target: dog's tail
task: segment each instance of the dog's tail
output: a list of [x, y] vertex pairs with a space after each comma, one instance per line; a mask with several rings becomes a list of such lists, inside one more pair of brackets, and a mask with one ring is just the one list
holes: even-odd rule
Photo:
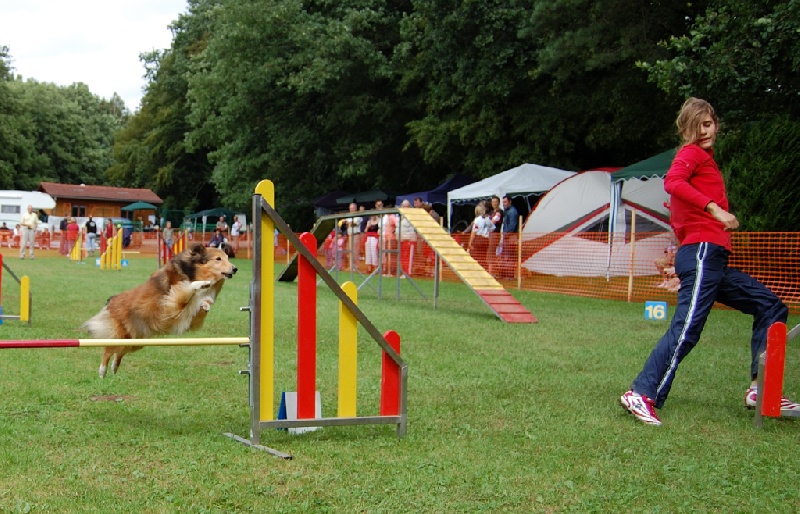
[[110, 314], [108, 309], [105, 305], [100, 312], [85, 322], [82, 326], [83, 329], [87, 330], [92, 338], [109, 339], [118, 338], [116, 327], [116, 324]]

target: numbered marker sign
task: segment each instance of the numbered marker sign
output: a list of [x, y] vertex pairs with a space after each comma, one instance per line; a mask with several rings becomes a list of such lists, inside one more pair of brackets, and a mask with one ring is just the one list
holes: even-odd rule
[[645, 319], [650, 320], [665, 320], [667, 317], [667, 302], [663, 301], [646, 301], [644, 315]]

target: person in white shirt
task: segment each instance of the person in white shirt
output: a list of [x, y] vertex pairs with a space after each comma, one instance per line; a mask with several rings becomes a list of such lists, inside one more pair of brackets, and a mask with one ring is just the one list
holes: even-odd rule
[[[406, 276], [411, 276], [413, 267], [413, 259], [416, 247], [417, 236], [416, 231], [411, 223], [402, 215], [397, 228], [400, 244], [400, 256], [402, 269]], [[401, 208], [410, 208], [411, 204], [407, 199], [402, 201]]]
[[39, 223], [38, 215], [33, 210], [32, 205], [27, 205], [27, 212], [22, 215], [20, 223], [21, 225], [21, 231], [20, 258], [24, 260], [25, 247], [29, 245], [29, 255], [30, 259], [34, 259], [34, 250], [36, 229]]
[[233, 222], [231, 226], [231, 236], [233, 241], [232, 245], [234, 249], [234, 252], [237, 252], [239, 248], [239, 238], [242, 227], [242, 223], [238, 220], [238, 216], [234, 215], [233, 218]]
[[486, 216], [486, 209], [482, 202], [475, 206], [475, 218], [473, 222], [467, 249], [472, 257], [486, 269], [488, 265], [487, 255], [489, 244], [489, 238], [491, 233], [494, 229], [494, 225], [489, 217]]

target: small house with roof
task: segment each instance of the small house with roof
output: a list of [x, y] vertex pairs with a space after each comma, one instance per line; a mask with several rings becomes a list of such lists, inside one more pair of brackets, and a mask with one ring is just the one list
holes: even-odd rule
[[155, 213], [153, 209], [144, 209], [140, 211], [124, 211], [123, 208], [136, 202], [144, 202], [159, 207], [164, 201], [150, 189], [138, 188], [126, 188], [107, 186], [62, 184], [50, 182], [41, 182], [39, 191], [49, 194], [56, 201], [56, 205], [52, 212], [53, 216], [92, 217], [127, 217], [133, 220]]

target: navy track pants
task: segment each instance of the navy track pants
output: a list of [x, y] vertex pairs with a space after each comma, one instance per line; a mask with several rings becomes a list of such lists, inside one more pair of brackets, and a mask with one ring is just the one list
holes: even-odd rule
[[775, 322], [786, 322], [789, 310], [780, 299], [765, 286], [744, 272], [727, 266], [729, 252], [723, 247], [709, 243], [698, 243], [680, 247], [675, 258], [675, 269], [681, 283], [678, 295], [678, 304], [668, 330], [655, 346], [631, 387], [635, 392], [653, 399], [656, 407], [661, 408], [667, 398], [678, 366], [698, 342], [707, 318], [715, 301], [753, 316], [751, 379], [757, 376], [759, 355], [765, 350], [767, 329]]

